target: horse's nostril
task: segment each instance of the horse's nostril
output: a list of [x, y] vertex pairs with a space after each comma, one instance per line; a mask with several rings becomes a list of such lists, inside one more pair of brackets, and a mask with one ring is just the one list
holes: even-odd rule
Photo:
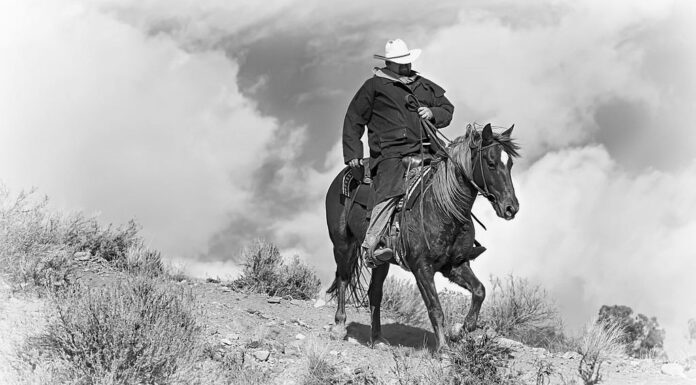
[[515, 212], [514, 208], [511, 206], [507, 206], [505, 210], [505, 213], [506, 217], [510, 217], [510, 218], [514, 216]]

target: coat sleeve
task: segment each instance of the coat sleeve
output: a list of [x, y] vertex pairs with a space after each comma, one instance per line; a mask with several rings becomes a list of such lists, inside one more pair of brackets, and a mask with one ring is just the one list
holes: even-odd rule
[[438, 129], [446, 127], [450, 124], [453, 115], [454, 107], [444, 94], [445, 94], [445, 90], [436, 84], [431, 82], [429, 83], [430, 87], [434, 95], [434, 103], [430, 108], [433, 113], [433, 117], [431, 121]]
[[374, 91], [372, 83], [369, 79], [362, 86], [355, 95], [350, 103], [344, 120], [343, 133], [342, 137], [344, 162], [347, 164], [350, 160], [358, 158], [363, 158], [363, 147], [361, 138], [365, 130], [365, 126], [370, 121], [374, 96]]

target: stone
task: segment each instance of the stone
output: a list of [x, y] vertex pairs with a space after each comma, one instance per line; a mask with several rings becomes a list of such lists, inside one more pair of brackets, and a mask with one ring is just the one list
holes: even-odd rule
[[322, 299], [318, 299], [314, 304], [314, 308], [318, 308], [322, 307], [326, 305], [326, 302]]
[[302, 340], [306, 338], [306, 336], [300, 333], [299, 333], [294, 337], [298, 340]]
[[348, 337], [347, 341], [352, 344], [358, 344], [360, 343], [356, 339], [352, 337]]
[[282, 297], [269, 297], [267, 300], [268, 303], [276, 304], [280, 304], [282, 299], [280, 298]]
[[326, 324], [328, 325], [324, 325], [323, 328], [323, 330], [328, 331], [326, 332], [331, 331], [332, 327], [333, 326]]
[[231, 340], [226, 338], [225, 338], [220, 341], [223, 345], [229, 346], [233, 344]]
[[270, 352], [266, 350], [261, 350], [253, 352], [253, 355], [257, 360], [262, 361], [267, 361], [270, 356]]
[[662, 365], [660, 369], [663, 374], [668, 375], [674, 377], [682, 378], [686, 378], [686, 375], [684, 371], [684, 367], [682, 365], [675, 363], [668, 363], [663, 365]]
[[226, 286], [222, 286], [222, 291], [225, 292], [231, 292], [231, 289], [230, 288]]
[[451, 333], [456, 336], [458, 336], [461, 332], [463, 328], [463, 323], [462, 323], [456, 322], [458, 323], [454, 323], [451, 329]]
[[501, 337], [497, 339], [497, 340], [499, 344], [500, 345], [504, 347], [511, 348], [520, 348], [524, 346], [524, 344], [520, 342], [510, 339], [502, 337]]
[[329, 353], [329, 354], [334, 356], [338, 356], [339, 352], [335, 350], [331, 350]]
[[230, 340], [238, 340], [240, 339], [240, 335], [236, 333], [226, 334], [226, 338]]
[[563, 359], [570, 359], [568, 360], [580, 359], [581, 357], [581, 355], [579, 353], [571, 351], [567, 351], [569, 352], [565, 352], [562, 356]]

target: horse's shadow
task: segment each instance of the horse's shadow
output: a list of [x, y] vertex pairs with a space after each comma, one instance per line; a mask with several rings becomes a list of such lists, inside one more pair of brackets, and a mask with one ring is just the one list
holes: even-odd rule
[[[382, 337], [390, 346], [399, 346], [433, 350], [436, 348], [436, 339], [434, 333], [428, 331], [420, 328], [398, 323], [382, 325]], [[363, 345], [370, 346], [371, 326], [352, 322], [346, 326], [346, 334], [345, 339], [351, 337], [355, 339]]]

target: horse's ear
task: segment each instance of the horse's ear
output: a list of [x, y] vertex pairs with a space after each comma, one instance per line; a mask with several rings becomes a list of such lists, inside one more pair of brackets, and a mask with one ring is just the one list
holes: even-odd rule
[[509, 138], [514, 128], [514, 123], [510, 128], [504, 131], [501, 135]]
[[485, 125], [482, 131], [482, 139], [484, 144], [486, 144], [490, 143], [494, 140], [493, 135], [492, 129], [490, 123]]

